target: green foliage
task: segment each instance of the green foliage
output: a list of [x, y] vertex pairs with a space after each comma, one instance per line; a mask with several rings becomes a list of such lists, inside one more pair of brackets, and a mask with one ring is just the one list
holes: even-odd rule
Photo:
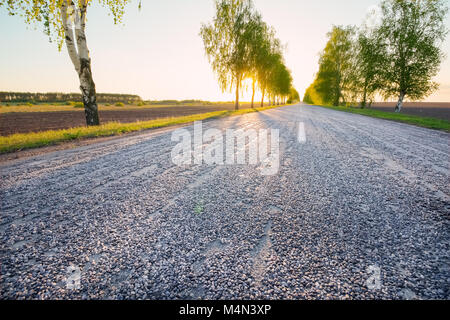
[[81, 102], [77, 102], [73, 104], [73, 107], [76, 108], [84, 108], [84, 104]]
[[359, 33], [356, 45], [356, 55], [357, 63], [354, 70], [353, 84], [352, 88], [355, 95], [354, 101], [359, 100], [362, 108], [366, 107], [369, 100], [369, 107], [375, 99], [375, 94], [381, 89], [383, 80], [381, 75], [383, 71], [383, 47], [381, 43], [380, 35], [366, 28]]
[[309, 86], [306, 90], [303, 98], [303, 102], [316, 105], [324, 105], [326, 104], [323, 100], [321, 95], [316, 91], [316, 87], [315, 86], [317, 81], [314, 82], [314, 83]]
[[114, 106], [119, 107], [124, 107], [124, 103], [120, 102], [118, 102], [114, 104], [116, 105]]
[[[314, 81], [306, 91], [303, 99], [306, 103], [329, 105], [352, 105], [359, 101], [362, 108], [372, 103], [377, 93], [386, 99], [395, 96], [399, 96], [399, 102], [396, 108], [399, 112], [404, 97], [414, 100], [421, 99], [432, 93], [439, 86], [431, 79], [437, 74], [444, 55], [439, 47], [447, 33], [444, 22], [448, 9], [445, 5], [443, 0], [384, 0], [381, 5], [381, 20], [379, 24], [374, 26], [363, 25], [357, 34], [355, 27], [334, 27], [328, 35], [328, 42], [321, 55], [319, 62], [319, 70]], [[375, 17], [368, 15], [365, 20], [373, 21]]]
[[[65, 0], [0, 0], [0, 8], [5, 6], [10, 15], [17, 15], [23, 18], [27, 25], [41, 25], [45, 33], [49, 38], [51, 42], [58, 42], [58, 48], [61, 49], [64, 39], [64, 31], [61, 14], [61, 8]], [[108, 8], [115, 24], [121, 23], [125, 7], [130, 0], [97, 0], [103, 7]], [[74, 5], [81, 9], [84, 6], [89, 7], [95, 1], [87, 0], [73, 0]]]
[[338, 105], [347, 101], [349, 90], [351, 85], [354, 68], [354, 44], [353, 39], [355, 32], [353, 27], [334, 26], [331, 32], [328, 33], [328, 42], [319, 60], [319, 71], [317, 75], [315, 87], [316, 91], [321, 97], [322, 101], [328, 104]]
[[[72, 105], [76, 103], [82, 101], [82, 95], [79, 93], [59, 93], [55, 92], [51, 93], [40, 93], [18, 92], [0, 92], [0, 102], [12, 102], [17, 103], [21, 102], [44, 103], [53, 103], [51, 104], [63, 103], [66, 105]], [[136, 103], [143, 100], [137, 95], [125, 94], [101, 93], [97, 93], [97, 102], [102, 103], [112, 103], [126, 101], [131, 101], [134, 103]]]
[[231, 91], [233, 86], [239, 88], [246, 72], [249, 72], [250, 59], [249, 54], [250, 43], [249, 34], [251, 33], [248, 29], [252, 27], [251, 22], [253, 14], [253, 6], [251, 0], [216, 0], [216, 15], [212, 23], [207, 25], [202, 25], [200, 33], [203, 40], [206, 54], [218, 79], [219, 84], [223, 91]]
[[198, 215], [202, 214], [204, 212], [205, 206], [204, 200], [200, 200], [195, 206], [194, 209], [194, 213]]
[[383, 60], [382, 76], [383, 80], [382, 93], [385, 98], [398, 95], [402, 93], [414, 100], [424, 98], [436, 90], [438, 86], [432, 79], [437, 73], [441, 62], [443, 58], [443, 54], [439, 46], [445, 38], [447, 31], [444, 22], [448, 9], [443, 0], [411, 1], [404, 1], [384, 0], [381, 5], [383, 16], [381, 24], [376, 31], [379, 35], [383, 49]]
[[268, 71], [268, 77], [265, 83], [265, 90], [272, 98], [274, 102], [275, 97], [283, 98], [288, 96], [292, 87], [292, 77], [289, 71], [282, 60], [282, 55], [274, 54], [271, 55], [272, 63]]
[[291, 87], [290, 90], [289, 96], [288, 97], [288, 101], [286, 102], [291, 103], [300, 101], [300, 96], [298, 92], [295, 88]]
[[254, 95], [256, 81], [264, 97], [265, 93], [272, 97], [278, 96], [280, 99], [288, 96], [292, 85], [292, 76], [284, 64], [280, 42], [275, 36], [275, 32], [262, 19], [261, 15], [254, 9], [251, 0], [216, 0], [216, 16], [211, 24], [202, 26], [200, 33], [204, 43], [206, 53], [223, 91], [231, 91], [234, 87], [236, 91], [236, 106], [238, 106], [239, 90], [244, 79], [249, 78], [253, 80], [252, 90]]

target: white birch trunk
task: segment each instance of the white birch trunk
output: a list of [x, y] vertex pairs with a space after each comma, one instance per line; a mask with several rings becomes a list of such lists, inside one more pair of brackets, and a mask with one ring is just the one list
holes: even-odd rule
[[80, 10], [72, 13], [79, 16], [79, 22], [75, 26], [74, 31], [68, 20], [68, 8], [73, 2], [69, 0], [64, 0], [61, 7], [62, 20], [65, 34], [65, 40], [69, 55], [78, 74], [80, 82], [80, 88], [85, 109], [86, 122], [88, 126], [99, 125], [98, 107], [96, 101], [96, 95], [95, 84], [92, 77], [91, 66], [91, 62], [87, 45], [85, 31], [86, 22], [87, 0], [80, 0], [80, 6], [76, 8]]
[[403, 104], [403, 102], [405, 95], [406, 94], [402, 91], [401, 90], [397, 104], [395, 108], [395, 112], [397, 112], [397, 113], [401, 111]]
[[78, 53], [75, 46], [75, 37], [73, 29], [70, 26], [68, 19], [68, 6], [66, 1], [63, 1], [61, 9], [61, 15], [65, 36], [65, 41], [69, 56], [74, 66], [77, 73], [79, 74], [80, 70], [80, 59], [79, 61]]

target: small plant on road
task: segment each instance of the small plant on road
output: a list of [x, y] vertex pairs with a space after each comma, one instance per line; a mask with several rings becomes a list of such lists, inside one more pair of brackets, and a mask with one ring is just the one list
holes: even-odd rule
[[200, 215], [201, 214], [204, 212], [204, 200], [199, 200], [195, 206], [194, 208], [194, 212], [196, 215]]

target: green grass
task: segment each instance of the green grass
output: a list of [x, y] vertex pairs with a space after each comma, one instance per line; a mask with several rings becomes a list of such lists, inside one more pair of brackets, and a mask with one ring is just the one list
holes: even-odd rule
[[410, 124], [427, 128], [441, 130], [445, 131], [450, 132], [450, 121], [442, 119], [433, 118], [410, 115], [399, 113], [388, 112], [371, 109], [365, 109], [350, 107], [338, 107], [322, 105], [318, 105], [321, 107], [327, 108], [329, 109], [358, 114], [377, 118], [399, 122]]
[[7, 136], [0, 136], [0, 153], [6, 153], [13, 152], [25, 149], [34, 148], [58, 144], [63, 142], [89, 138], [110, 136], [148, 129], [165, 127], [173, 125], [190, 123], [190, 122], [236, 115], [240, 115], [248, 113], [261, 111], [279, 107], [281, 106], [271, 106], [262, 108], [248, 109], [244, 109], [236, 111], [219, 111], [172, 118], [168, 118], [145, 121], [141, 121], [132, 123], [123, 123], [111, 122], [99, 126], [85, 127], [80, 127], [62, 130], [52, 130], [39, 132], [14, 134]]
[[84, 104], [81, 102], [77, 102], [73, 104], [73, 107], [76, 108], [81, 108], [79, 109], [83, 108], [84, 110]]

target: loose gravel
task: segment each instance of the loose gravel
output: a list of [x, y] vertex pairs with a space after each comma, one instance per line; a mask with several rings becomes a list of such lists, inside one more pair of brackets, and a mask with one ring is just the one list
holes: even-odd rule
[[[175, 166], [171, 160], [171, 152], [176, 142], [171, 142], [171, 130], [143, 134], [9, 162], [0, 165], [0, 269], [0, 298], [5, 299], [367, 299], [450, 299], [449, 218], [449, 133], [315, 107], [297, 105], [202, 123], [205, 129], [252, 128], [276, 128], [280, 130], [280, 170], [275, 176], [262, 176], [258, 165], [237, 165], [219, 166], [197, 165]], [[306, 142], [298, 143], [298, 122], [304, 122]], [[367, 286], [376, 269], [380, 274], [377, 288]]]

